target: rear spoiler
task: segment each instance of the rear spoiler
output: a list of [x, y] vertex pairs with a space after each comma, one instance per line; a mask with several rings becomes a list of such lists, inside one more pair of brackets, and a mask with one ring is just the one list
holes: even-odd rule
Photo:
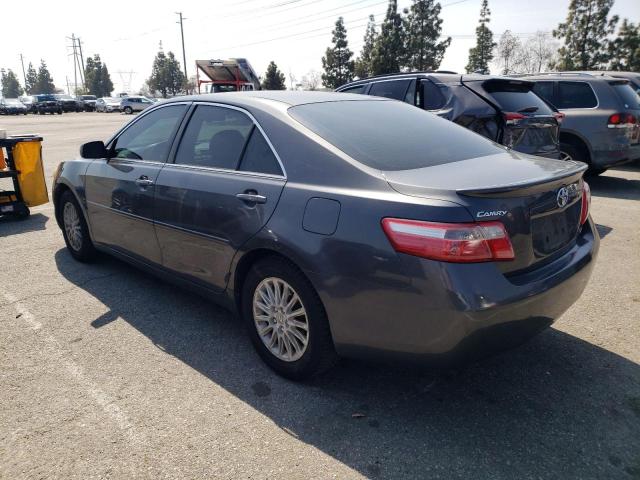
[[478, 189], [457, 190], [457, 193], [461, 195], [478, 197], [487, 196], [514, 197], [527, 196], [533, 194], [556, 189], [579, 181], [589, 166], [581, 162], [570, 162], [574, 165], [563, 173], [550, 178], [539, 178], [533, 180], [504, 185], [485, 187]]

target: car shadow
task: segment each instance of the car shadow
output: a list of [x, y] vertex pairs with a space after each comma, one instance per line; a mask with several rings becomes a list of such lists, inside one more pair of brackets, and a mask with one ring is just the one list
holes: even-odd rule
[[108, 312], [97, 318], [84, 318], [97, 329], [120, 318], [146, 336], [157, 348], [183, 362], [267, 417], [283, 430], [303, 443], [313, 446], [365, 476], [373, 478], [566, 478], [619, 478], [633, 473], [640, 458], [640, 366], [624, 357], [551, 327], [518, 349], [456, 371], [437, 374], [419, 370], [346, 361], [324, 376], [300, 385], [277, 377], [259, 360], [241, 326], [230, 314], [190, 293], [178, 289], [108, 256], [91, 265], [79, 264], [62, 248], [54, 257], [59, 271], [65, 278], [93, 296], [108, 308]]
[[636, 200], [640, 199], [640, 180], [628, 179], [604, 174], [599, 176], [592, 176], [587, 178], [593, 196], [600, 197], [605, 197], [621, 199], [629, 199]]
[[46, 223], [49, 221], [50, 217], [41, 213], [35, 213], [24, 219], [17, 219], [10, 216], [4, 216], [0, 217], [0, 238], [2, 237], [30, 232], [42, 230], [46, 229]]

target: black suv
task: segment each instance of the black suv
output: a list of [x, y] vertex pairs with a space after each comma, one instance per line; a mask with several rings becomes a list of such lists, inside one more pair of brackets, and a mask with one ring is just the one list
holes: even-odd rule
[[335, 91], [357, 93], [391, 98], [409, 103], [436, 114], [517, 151], [552, 158], [559, 158], [559, 122], [562, 116], [555, 108], [532, 91], [534, 83], [526, 80], [480, 75], [462, 75], [449, 72], [416, 73], [384, 75], [355, 81], [342, 86]]
[[54, 96], [58, 101], [61, 105], [64, 112], [78, 112], [83, 110], [79, 105], [78, 101], [73, 97], [69, 95], [65, 94], [55, 94]]
[[63, 114], [62, 104], [57, 100], [53, 94], [41, 94], [33, 96], [33, 102], [32, 111], [42, 115], [47, 113], [56, 114], [54, 113]]

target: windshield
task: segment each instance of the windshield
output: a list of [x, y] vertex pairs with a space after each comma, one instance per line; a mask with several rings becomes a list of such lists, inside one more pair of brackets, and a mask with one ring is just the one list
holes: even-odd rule
[[8, 98], [10, 99], [4, 99], [4, 101], [6, 104], [17, 105], [22, 105], [22, 103], [17, 99], [12, 99]]
[[55, 101], [56, 99], [53, 95], [47, 94], [45, 95], [38, 95], [37, 98], [40, 101]]
[[87, 100], [96, 100], [97, 97], [93, 95], [84, 95], [83, 94], [82, 99]]
[[55, 96], [59, 99], [68, 100], [73, 100], [73, 98], [69, 95], [57, 95]]
[[631, 85], [627, 83], [613, 83], [612, 86], [614, 90], [625, 105], [625, 108], [634, 109], [640, 109], [640, 96], [636, 93]]
[[388, 171], [414, 169], [454, 162], [476, 157], [486, 156], [503, 152], [502, 148], [477, 134], [435, 115], [402, 102], [379, 100], [367, 100], [365, 101], [346, 101], [309, 104], [292, 107], [287, 111], [293, 118], [356, 160], [370, 167]]

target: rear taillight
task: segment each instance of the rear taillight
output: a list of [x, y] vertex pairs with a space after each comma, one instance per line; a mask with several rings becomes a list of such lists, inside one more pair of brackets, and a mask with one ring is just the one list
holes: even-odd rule
[[626, 113], [616, 113], [611, 115], [608, 119], [608, 128], [626, 128], [635, 125], [637, 121], [636, 117], [632, 114]]
[[562, 123], [565, 117], [565, 114], [560, 112], [554, 112], [553, 116], [560, 125]]
[[440, 261], [463, 263], [510, 260], [514, 259], [514, 251], [508, 234], [503, 224], [499, 222], [457, 223], [441, 223], [391, 218], [386, 218], [381, 221], [383, 229], [394, 249], [398, 252]]
[[583, 225], [587, 220], [589, 214], [591, 199], [591, 195], [590, 188], [587, 182], [583, 181], [583, 187], [581, 204], [581, 208], [580, 225]]
[[503, 112], [503, 116], [504, 120], [507, 125], [514, 125], [518, 123], [518, 121], [526, 118], [526, 116], [520, 113], [516, 112]]

